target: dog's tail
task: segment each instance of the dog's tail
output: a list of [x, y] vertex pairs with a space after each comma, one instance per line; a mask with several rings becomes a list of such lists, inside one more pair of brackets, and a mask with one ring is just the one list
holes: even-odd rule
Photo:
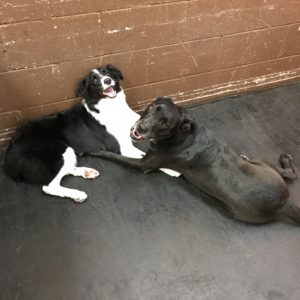
[[287, 219], [291, 220], [299, 225], [300, 225], [300, 207], [298, 207], [294, 204], [287, 201], [285, 205], [280, 209], [280, 216], [284, 218], [284, 219], [289, 218]]

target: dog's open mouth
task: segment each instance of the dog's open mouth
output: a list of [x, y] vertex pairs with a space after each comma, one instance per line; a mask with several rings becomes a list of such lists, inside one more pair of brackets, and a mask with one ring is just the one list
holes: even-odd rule
[[117, 93], [111, 85], [110, 87], [106, 88], [103, 92], [103, 94], [109, 97], [109, 98], [113, 98], [115, 97]]
[[140, 141], [144, 140], [144, 137], [138, 133], [138, 131], [134, 129], [132, 129], [130, 133], [131, 138], [135, 141]]

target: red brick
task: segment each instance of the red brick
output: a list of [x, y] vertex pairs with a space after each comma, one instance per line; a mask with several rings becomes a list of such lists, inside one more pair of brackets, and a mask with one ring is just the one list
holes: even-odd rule
[[105, 64], [112, 63], [122, 71], [126, 79], [122, 83], [123, 86], [128, 86], [137, 84], [145, 81], [147, 76], [146, 71], [142, 67], [145, 62], [145, 51], [140, 51], [133, 53], [127, 53], [102, 57], [82, 60], [78, 61], [61, 63], [60, 66], [62, 77], [65, 83], [65, 88], [66, 98], [75, 98], [75, 87], [81, 78], [88, 74], [88, 72], [94, 68]]
[[298, 56], [286, 57], [273, 60], [256, 63], [249, 65], [240, 66], [232, 68], [222, 70], [218, 71], [218, 74], [212, 78], [213, 80], [209, 83], [212, 85], [234, 81], [241, 80], [245, 80], [248, 78], [254, 78], [260, 76], [266, 76], [266, 75], [300, 68], [300, 55], [296, 55]]
[[37, 68], [34, 69], [22, 70], [0, 74], [0, 95], [5, 95], [1, 101], [1, 107], [0, 112], [3, 112], [18, 109], [34, 105], [40, 105], [59, 100], [64, 98], [64, 88], [62, 82], [59, 68], [56, 66], [49, 66], [45, 67]]
[[[288, 54], [293, 55], [299, 53], [297, 43], [292, 44], [289, 48], [289, 54], [284, 49], [283, 44], [292, 43], [295, 37], [294, 35], [290, 37], [286, 34], [288, 26], [252, 32], [247, 32], [228, 36], [190, 42], [155, 48], [147, 50], [143, 50], [126, 53], [104, 56], [101, 60], [93, 59], [89, 66], [94, 67], [99, 63], [112, 63], [117, 65], [123, 72], [125, 76], [124, 87], [131, 87], [156, 82], [163, 81], [206, 72], [254, 63], [262, 61], [275, 59]], [[69, 79], [68, 74], [72, 73], [70, 82], [66, 82], [66, 97], [74, 97], [74, 87], [73, 80], [79, 77], [83, 69], [87, 71], [84, 60], [77, 62], [67, 62], [62, 64], [62, 76]]]
[[6, 71], [10, 70], [44, 65], [69, 60], [95, 56], [101, 54], [101, 47], [99, 40], [100, 23], [98, 14], [85, 15], [61, 18], [44, 21], [28, 22], [10, 25], [6, 25], [0, 26], [0, 53], [4, 51], [6, 55], [0, 65], [0, 71]]
[[19, 0], [3, 0], [0, 6], [0, 24], [12, 23], [17, 22], [25, 21], [38, 20], [45, 19], [51, 17], [50, 5], [48, 0], [42, 0], [38, 1], [34, 0], [25, 0], [27, 1]]
[[[223, 38], [220, 44], [220, 54], [218, 64], [219, 69], [235, 66], [253, 63], [266, 60], [270, 60], [289, 55], [295, 55], [300, 53], [299, 43], [295, 42], [295, 38], [299, 37], [299, 32], [296, 30], [297, 26], [292, 26], [294, 30], [290, 30], [291, 26], [285, 26], [283, 27], [273, 28], [264, 30], [227, 36]], [[285, 46], [285, 45], [290, 44], [287, 52]]]
[[40, 105], [36, 106], [28, 107], [15, 111], [11, 111], [3, 113], [0, 113], [0, 145], [2, 139], [6, 141], [11, 135], [11, 133], [15, 127], [20, 126], [24, 122], [28, 120], [34, 120], [42, 116], [64, 110], [79, 102], [78, 99], [67, 100], [48, 104]]
[[[232, 68], [195, 75], [172, 80], [159, 82], [137, 87], [130, 88], [126, 89], [127, 98], [130, 105], [136, 108], [141, 109], [159, 95], [173, 95], [176, 102], [187, 104], [191, 104], [197, 101], [198, 103], [213, 98], [240, 93], [238, 91], [252, 90], [261, 86], [255, 86], [255, 77], [259, 85], [263, 75], [269, 76], [270, 73], [283, 72], [298, 67], [298, 76], [300, 75], [300, 55], [291, 57], [283, 58], [272, 61], [258, 63], [246, 66], [241, 66], [237, 68]], [[21, 121], [28, 119], [35, 119], [43, 115], [65, 109], [79, 101], [75, 99], [65, 101], [25, 108], [20, 111], [16, 111], [0, 114], [0, 128], [10, 128], [19, 125]], [[235, 89], [230, 89], [230, 82], [240, 80], [240, 87], [236, 85]], [[273, 85], [275, 83], [267, 82], [263, 86]], [[192, 98], [196, 95], [195, 99]]]
[[179, 0], [111, 0], [109, 1], [95, 0], [95, 8], [97, 11], [116, 10], [127, 8], [130, 8], [138, 6], [147, 6], [155, 4], [162, 4], [172, 2], [176, 2]]
[[[300, 51], [298, 42], [292, 42], [296, 39], [298, 32], [293, 24], [294, 30], [289, 29], [290, 26], [275, 28], [252, 32], [247, 32], [228, 36], [184, 43], [145, 50], [137, 51], [129, 53], [107, 56], [103, 60], [113, 62], [116, 60], [126, 73], [127, 77], [126, 87], [177, 78], [210, 71], [217, 69], [221, 69], [275, 59], [287, 55], [297, 55]], [[290, 44], [286, 52], [284, 45]], [[141, 69], [143, 73], [147, 75], [141, 74]], [[289, 34], [286, 35], [288, 29]]]
[[91, 70], [102, 65], [102, 61], [100, 56], [95, 58], [85, 59], [77, 61], [69, 62], [65, 62], [60, 64], [61, 75], [64, 81], [65, 95], [66, 98], [74, 98], [75, 96], [76, 87], [80, 80], [84, 78]]
[[54, 15], [55, 16], [66, 16], [78, 14], [91, 13], [95, 11], [94, 0], [50, 0], [51, 2], [51, 8]]
[[79, 102], [79, 100], [77, 99], [70, 99], [62, 101], [48, 104], [29, 107], [23, 108], [21, 111], [23, 120], [34, 120], [42, 116], [43, 116], [65, 110], [66, 109]]
[[188, 12], [189, 17], [187, 27], [187, 34], [188, 39], [198, 39], [202, 38], [248, 31], [293, 23], [300, 21], [300, 2], [293, 0], [276, 0], [271, 2], [258, 0], [256, 1], [248, 1], [240, 0], [224, 1], [214, 0], [210, 1], [202, 0], [197, 0], [195, 1], [191, 1]]
[[9, 111], [11, 112], [0, 113], [0, 130], [2, 131], [3, 129], [12, 128], [13, 128], [19, 125], [22, 119], [21, 112], [19, 111]]
[[294, 24], [287, 27], [285, 31], [285, 35], [280, 37], [281, 39], [281, 46], [280, 50], [278, 54], [280, 57], [284, 56], [288, 56], [298, 54], [300, 53], [300, 23], [298, 24]]
[[104, 12], [101, 16], [101, 21], [102, 25], [101, 30], [101, 35], [105, 42], [102, 46], [106, 54], [121, 52], [132, 50], [149, 48], [169, 44], [176, 43], [184, 40], [184, 25], [187, 19], [187, 3], [183, 2], [184, 3], [179, 3], [133, 8], [129, 10], [122, 10], [110, 12]]
[[[267, 76], [270, 74], [284, 72], [294, 69], [298, 69], [298, 74], [300, 74], [300, 55], [297, 56], [278, 59], [272, 61], [262, 62], [236, 68], [230, 68], [222, 70], [218, 70], [206, 73], [183, 77], [166, 81], [158, 82], [136, 87], [130, 87], [125, 90], [129, 104], [133, 107], [138, 108], [142, 108], [157, 97], [163, 95], [173, 95], [176, 101], [180, 101], [184, 100], [187, 94], [191, 94], [195, 90], [203, 89], [203, 90], [220, 85], [225, 85], [233, 81], [247, 81], [247, 79]], [[198, 92], [194, 102], [201, 98], [201, 93]], [[238, 92], [238, 88], [237, 88], [230, 93], [233, 94]], [[218, 92], [217, 90], [209, 92], [212, 94]]]

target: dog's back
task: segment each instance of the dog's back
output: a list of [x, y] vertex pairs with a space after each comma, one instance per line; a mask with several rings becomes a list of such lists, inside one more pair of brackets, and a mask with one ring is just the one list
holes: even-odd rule
[[14, 135], [6, 152], [3, 168], [6, 174], [13, 179], [17, 181], [25, 181], [31, 183], [39, 183], [43, 184], [49, 182], [54, 177], [58, 170], [62, 165], [62, 154], [66, 148], [66, 142], [57, 130], [59, 126], [57, 115], [52, 115], [33, 122], [29, 122], [18, 128]]
[[76, 154], [84, 154], [96, 151], [100, 149], [120, 153], [120, 146], [116, 138], [107, 131], [106, 127], [99, 123], [86, 109], [83, 105], [79, 104], [59, 114], [58, 116], [60, 119], [60, 131], [63, 135], [68, 145], [73, 148]]
[[19, 128], [17, 130], [7, 149], [3, 167], [7, 175], [18, 181], [24, 181], [34, 183], [47, 183], [58, 171], [63, 164], [62, 155], [67, 147], [72, 147], [76, 154], [83, 154], [101, 149], [115, 152], [119, 152], [119, 145], [115, 138], [106, 131], [105, 127], [98, 123], [85, 109], [81, 104], [78, 104], [62, 112], [45, 116], [33, 122], [28, 122]]

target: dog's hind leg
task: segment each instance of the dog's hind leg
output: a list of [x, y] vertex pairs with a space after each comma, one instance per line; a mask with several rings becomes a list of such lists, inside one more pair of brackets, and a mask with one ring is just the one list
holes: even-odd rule
[[83, 177], [84, 178], [90, 179], [94, 179], [99, 176], [99, 172], [96, 170], [91, 168], [85, 167], [76, 167], [71, 171], [70, 175]]
[[[68, 147], [62, 156], [64, 161], [63, 165], [58, 173], [52, 181], [48, 185], [44, 185], [42, 189], [47, 194], [55, 196], [71, 198], [76, 202], [82, 202], [87, 199], [87, 195], [85, 192], [73, 189], [62, 187], [60, 183], [63, 177], [70, 174], [75, 175], [82, 176], [86, 178], [96, 177], [99, 175], [94, 172], [97, 171], [89, 168], [76, 168], [77, 158], [75, 153], [72, 148]], [[83, 173], [88, 172], [85, 174]]]
[[[292, 157], [290, 154], [284, 153], [280, 155], [279, 159], [279, 163], [281, 167], [279, 167], [272, 163], [264, 160], [263, 163], [264, 163], [276, 171], [285, 179], [293, 180], [297, 179], [297, 175], [294, 168], [292, 164]], [[247, 156], [243, 154], [239, 156], [244, 160], [252, 164], [261, 164], [261, 162], [259, 161], [253, 160], [247, 157]]]
[[281, 168], [276, 167], [276, 168], [278, 172], [283, 178], [293, 180], [297, 179], [297, 175], [294, 168], [292, 164], [292, 157], [291, 155], [286, 153], [282, 153], [279, 158], [279, 163], [281, 166]]
[[297, 175], [294, 168], [293, 169], [292, 161], [292, 157], [290, 154], [284, 153], [280, 155], [279, 160], [280, 167], [277, 166], [270, 162], [266, 161], [263, 162], [268, 165], [279, 173], [283, 179], [293, 180], [297, 179]]

